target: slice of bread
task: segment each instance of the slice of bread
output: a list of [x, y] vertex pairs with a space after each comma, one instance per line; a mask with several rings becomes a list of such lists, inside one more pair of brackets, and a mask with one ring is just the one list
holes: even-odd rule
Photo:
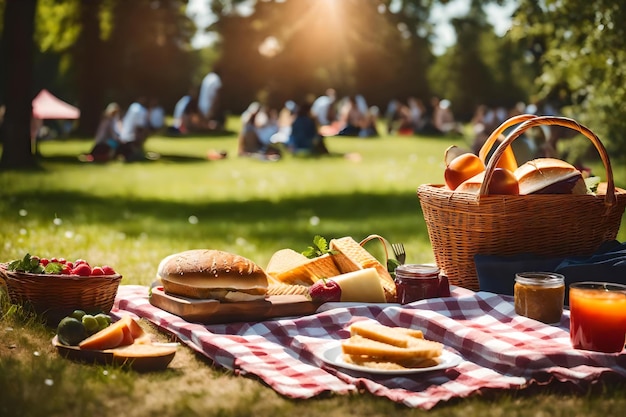
[[311, 259], [291, 249], [282, 249], [275, 253], [270, 260], [266, 269], [267, 274], [279, 282], [285, 284], [310, 286], [321, 278], [328, 278], [336, 276], [340, 274], [330, 254], [327, 254]]
[[418, 358], [436, 358], [442, 355], [443, 345], [440, 343], [423, 339], [416, 339], [410, 346], [404, 347], [400, 347], [391, 345], [363, 337], [359, 335], [355, 335], [342, 342], [342, 353], [358, 357], [365, 357], [377, 362], [384, 362], [388, 361], [397, 363]]
[[365, 356], [358, 356], [345, 354], [343, 358], [345, 362], [369, 368], [385, 370], [401, 370], [413, 368], [423, 368], [435, 366], [441, 363], [440, 358], [415, 358], [407, 360], [402, 360], [397, 362], [381, 361], [372, 360], [372, 358]]
[[395, 283], [388, 271], [386, 266], [382, 265], [378, 260], [351, 237], [342, 237], [344, 238], [332, 239], [329, 243], [329, 247], [334, 253], [333, 258], [340, 273], [346, 273], [368, 268], [375, 268], [380, 277], [385, 296], [386, 302], [397, 302]]
[[351, 336], [359, 335], [365, 338], [395, 346], [405, 348], [411, 346], [424, 338], [422, 330], [397, 327], [391, 327], [385, 326], [376, 322], [368, 321], [354, 322], [350, 327]]

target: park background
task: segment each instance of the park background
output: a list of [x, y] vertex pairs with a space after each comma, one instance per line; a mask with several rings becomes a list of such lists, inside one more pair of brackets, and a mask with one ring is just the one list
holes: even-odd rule
[[[211, 17], [200, 30], [210, 43], [198, 48], [197, 3], [188, 14], [186, 0], [132, 1], [101, 0], [79, 1], [32, 0], [16, 1], [0, 0], [2, 23], [0, 103], [6, 105], [5, 140], [2, 164], [20, 166], [34, 163], [25, 144], [30, 101], [43, 87], [81, 109], [81, 117], [73, 133], [91, 138], [105, 105], [114, 100], [125, 108], [140, 95], [157, 97], [166, 110], [171, 111], [176, 101], [217, 64], [223, 71], [223, 107], [229, 114], [239, 114], [254, 100], [279, 109], [285, 101], [320, 95], [328, 86], [337, 89], [339, 97], [360, 94], [382, 110], [393, 97], [402, 100], [412, 96], [427, 100], [434, 95], [451, 100], [453, 112], [459, 120], [468, 121], [478, 105], [513, 107], [517, 103], [548, 103], [564, 115], [574, 118], [598, 133], [614, 158], [625, 155], [625, 64], [624, 8], [616, 1], [602, 0], [593, 4], [579, 0], [557, 1], [465, 0], [463, 14], [448, 19], [455, 35], [441, 40], [441, 18], [432, 12], [460, 1], [410, 0], [223, 0], [203, 1], [203, 16]], [[496, 30], [492, 22], [494, 6], [511, 13], [509, 31]]]

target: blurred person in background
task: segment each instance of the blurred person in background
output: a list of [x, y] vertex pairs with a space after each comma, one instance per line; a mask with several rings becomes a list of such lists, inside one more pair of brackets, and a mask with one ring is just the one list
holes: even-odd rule
[[89, 154], [79, 156], [80, 160], [86, 162], [103, 162], [110, 161], [115, 156], [117, 148], [120, 146], [120, 133], [121, 127], [120, 112], [120, 108], [117, 103], [113, 102], [108, 104], [103, 113], [96, 131], [95, 138], [95, 142], [93, 147]]

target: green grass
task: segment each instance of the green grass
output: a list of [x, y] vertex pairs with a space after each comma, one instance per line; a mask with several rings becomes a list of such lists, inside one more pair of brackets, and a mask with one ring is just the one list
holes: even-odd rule
[[[405, 242], [409, 262], [431, 262], [433, 257], [415, 189], [422, 183], [443, 183], [443, 151], [451, 144], [466, 145], [462, 138], [384, 137], [377, 139], [328, 138], [327, 145], [335, 153], [359, 152], [363, 159], [358, 163], [339, 157], [308, 159], [287, 157], [276, 163], [236, 157], [236, 135], [177, 138], [151, 137], [146, 148], [161, 155], [160, 160], [138, 163], [84, 164], [75, 157], [91, 148], [90, 140], [63, 140], [41, 143], [43, 159], [41, 170], [0, 172], [0, 262], [20, 257], [26, 253], [89, 259], [93, 264], [112, 264], [124, 277], [122, 283], [148, 285], [154, 278], [158, 262], [167, 254], [193, 248], [212, 248], [235, 252], [265, 266], [273, 253], [280, 248], [305, 249], [316, 233], [329, 238], [349, 235], [358, 240], [375, 233], [395, 242]], [[372, 396], [328, 397], [307, 401], [292, 401], [281, 397], [254, 379], [238, 377], [211, 367], [207, 361], [183, 348], [168, 371], [156, 374], [137, 374], [127, 370], [76, 364], [59, 358], [50, 345], [52, 330], [3, 300], [0, 321], [0, 415], [41, 416], [96, 416], [295, 415], [418, 415], [425, 414]], [[428, 413], [434, 416], [465, 414], [469, 416], [614, 415], [626, 405], [622, 383], [583, 393], [565, 393], [554, 387], [519, 393], [500, 393], [449, 402]], [[228, 159], [209, 162], [205, 156], [209, 149], [228, 150]], [[626, 185], [626, 167], [614, 167], [617, 185]], [[618, 239], [626, 241], [626, 230], [622, 227]], [[380, 249], [372, 242], [372, 252], [381, 257]]]

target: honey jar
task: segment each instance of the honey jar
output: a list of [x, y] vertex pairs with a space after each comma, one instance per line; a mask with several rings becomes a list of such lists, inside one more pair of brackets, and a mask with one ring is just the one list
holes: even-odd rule
[[560, 274], [547, 272], [524, 272], [515, 274], [514, 297], [515, 311], [517, 314], [549, 324], [555, 324], [560, 322], [563, 311], [565, 289], [564, 276]]

